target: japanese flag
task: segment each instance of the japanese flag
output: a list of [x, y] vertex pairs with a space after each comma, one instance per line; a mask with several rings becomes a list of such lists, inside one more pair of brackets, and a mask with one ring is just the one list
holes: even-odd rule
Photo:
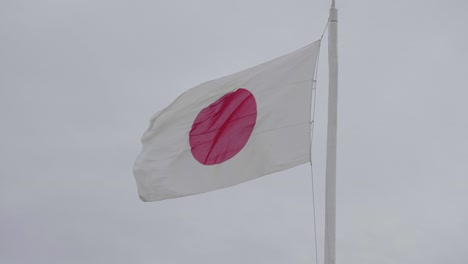
[[134, 172], [140, 196], [143, 201], [155, 201], [197, 194], [231, 186], [275, 172], [287, 169], [310, 161], [310, 140], [312, 91], [314, 84], [315, 67], [320, 45], [319, 40], [303, 48], [273, 60], [239, 72], [201, 84], [185, 92], [166, 108], [159, 112], [151, 119], [149, 127], [142, 137], [143, 148], [134, 165]]

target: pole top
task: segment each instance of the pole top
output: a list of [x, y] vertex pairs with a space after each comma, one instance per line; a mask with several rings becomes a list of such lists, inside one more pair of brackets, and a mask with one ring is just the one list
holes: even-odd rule
[[331, 8], [334, 9], [335, 9], [335, 0], [332, 0], [332, 3]]

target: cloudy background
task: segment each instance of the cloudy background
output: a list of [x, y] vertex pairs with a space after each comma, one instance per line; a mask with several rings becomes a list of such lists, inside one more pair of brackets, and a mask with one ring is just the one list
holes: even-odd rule
[[[133, 163], [141, 148], [140, 138], [152, 114], [169, 104], [180, 93], [202, 82], [252, 66], [301, 47], [320, 38], [328, 17], [329, 0], [178, 0], [174, 1], [86, 0], [0, 0], [0, 263], [178, 264], [183, 263], [257, 264], [262, 263], [315, 263], [310, 165], [305, 165], [230, 188], [195, 196], [146, 204], [139, 200], [132, 172]], [[409, 263], [413, 264], [468, 263], [468, 114], [466, 77], [468, 73], [468, 2], [460, 0], [405, 0], [383, 1], [337, 1], [340, 14], [339, 35], [340, 73], [338, 177], [337, 194], [337, 263]], [[324, 40], [319, 70], [313, 165], [316, 192], [319, 262], [323, 261], [323, 221], [327, 79], [326, 44]]]

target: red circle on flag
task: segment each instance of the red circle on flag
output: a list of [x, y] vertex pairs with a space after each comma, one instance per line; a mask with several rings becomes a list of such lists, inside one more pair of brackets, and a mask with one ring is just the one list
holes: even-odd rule
[[240, 88], [227, 94], [200, 111], [193, 123], [192, 128], [189, 134], [189, 140], [193, 157], [202, 164], [207, 165], [213, 165], [221, 163], [233, 157], [240, 152], [247, 142], [256, 124], [257, 112], [256, 100], [251, 92], [244, 88]]

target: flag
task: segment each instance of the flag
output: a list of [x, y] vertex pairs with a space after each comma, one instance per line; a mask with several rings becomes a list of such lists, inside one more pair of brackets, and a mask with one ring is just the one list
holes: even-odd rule
[[275, 172], [287, 169], [310, 161], [310, 141], [312, 92], [317, 58], [320, 46], [320, 40], [303, 48], [270, 61], [230, 75], [201, 84], [185, 92], [166, 108], [154, 115], [142, 139], [143, 148], [134, 165], [134, 173], [140, 197], [144, 201], [155, 201], [197, 194], [231, 186]]

